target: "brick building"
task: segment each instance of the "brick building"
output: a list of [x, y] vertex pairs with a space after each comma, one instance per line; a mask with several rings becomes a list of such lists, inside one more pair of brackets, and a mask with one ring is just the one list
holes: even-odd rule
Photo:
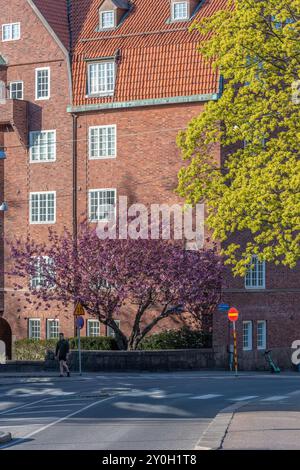
[[[24, 81], [24, 93], [21, 100], [8, 100], [0, 107], [1, 143], [6, 148], [7, 160], [1, 163], [4, 174], [3, 201], [8, 201], [9, 209], [2, 218], [5, 234], [25, 234], [43, 240], [50, 222], [59, 230], [64, 226], [76, 228], [83, 214], [88, 214], [92, 223], [106, 217], [107, 205], [116, 202], [119, 195], [128, 196], [129, 202], [172, 204], [180, 200], [173, 194], [177, 184], [177, 174], [181, 164], [180, 154], [175, 142], [178, 131], [186, 127], [187, 122], [202, 111], [205, 102], [217, 99], [221, 91], [219, 74], [212, 70], [211, 64], [202, 60], [196, 49], [199, 37], [197, 32], [189, 33], [188, 28], [193, 20], [208, 16], [226, 4], [226, 0], [185, 0], [136, 0], [129, 2], [124, 0], [28, 1], [12, 1], [9, 7], [0, 0], [4, 12], [2, 24], [21, 24], [20, 40], [0, 42], [0, 78], [12, 90], [16, 81]], [[241, 364], [246, 368], [261, 364], [263, 348], [280, 348], [280, 361], [289, 364], [289, 346], [300, 331], [298, 323], [300, 293], [298, 272], [257, 263], [245, 279], [232, 279], [229, 274], [223, 300], [240, 309], [241, 317], [238, 327]], [[60, 315], [55, 309], [50, 318], [40, 312], [24, 312], [22, 298], [19, 304], [7, 295], [2, 304], [4, 318], [9, 322], [16, 337], [55, 335], [59, 327], [69, 335], [74, 334], [72, 313]], [[227, 347], [229, 343], [229, 330], [226, 315], [216, 312], [214, 319], [214, 343], [218, 364], [223, 365], [227, 362]], [[50, 69], [51, 91], [50, 99], [38, 100], [34, 87], [41, 69], [41, 89], [45, 87], [45, 71]], [[111, 334], [91, 318], [87, 325], [86, 334]], [[46, 146], [42, 141], [41, 131], [48, 131]], [[216, 159], [222, 153], [216, 149]], [[42, 208], [46, 206], [46, 221]], [[18, 15], [22, 4], [22, 18]]]
[[[68, 18], [67, 3], [56, 0], [49, 2], [38, 0], [34, 1], [14, 0], [8, 2], [0, 0], [1, 11], [0, 74], [1, 85], [0, 124], [0, 142], [5, 148], [6, 160], [1, 162], [2, 179], [1, 197], [8, 205], [8, 211], [1, 214], [1, 228], [6, 239], [15, 236], [28, 236], [41, 241], [47, 237], [48, 227], [55, 224], [59, 230], [64, 225], [72, 229], [72, 117], [65, 111], [72, 98]], [[7, 321], [15, 338], [40, 335], [45, 338], [47, 328], [54, 331], [58, 312], [53, 309], [52, 318], [47, 319], [45, 314], [25, 308], [24, 296], [26, 289], [17, 296], [12, 296], [10, 280], [6, 277], [4, 284], [6, 293], [1, 296], [2, 322]], [[9, 269], [9, 260], [5, 249], [5, 270]]]

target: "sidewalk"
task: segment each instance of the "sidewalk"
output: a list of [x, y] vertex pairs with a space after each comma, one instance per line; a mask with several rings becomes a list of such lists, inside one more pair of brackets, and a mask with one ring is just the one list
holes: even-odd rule
[[291, 393], [288, 400], [279, 400], [275, 402], [253, 402], [241, 408], [234, 414], [223, 441], [222, 450], [300, 450], [300, 391]]

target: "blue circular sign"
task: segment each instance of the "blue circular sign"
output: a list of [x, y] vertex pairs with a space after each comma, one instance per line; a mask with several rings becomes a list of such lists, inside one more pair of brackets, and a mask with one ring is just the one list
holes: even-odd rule
[[78, 318], [77, 316], [76, 322], [77, 328], [82, 329], [84, 325], [84, 318], [80, 316]]

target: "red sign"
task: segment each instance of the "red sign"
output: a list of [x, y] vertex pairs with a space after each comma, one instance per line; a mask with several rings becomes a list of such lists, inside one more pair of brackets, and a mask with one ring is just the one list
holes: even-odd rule
[[232, 308], [229, 309], [228, 314], [228, 319], [233, 322], [237, 321], [239, 316], [239, 313], [237, 309], [232, 307]]

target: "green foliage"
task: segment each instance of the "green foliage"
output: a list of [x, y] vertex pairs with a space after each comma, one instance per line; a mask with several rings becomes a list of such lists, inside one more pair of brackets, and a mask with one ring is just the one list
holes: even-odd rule
[[[252, 254], [257, 254], [261, 259], [294, 268], [299, 259], [300, 251], [300, 101], [293, 87], [300, 76], [300, 0], [237, 0], [228, 2], [228, 8], [192, 26], [204, 35], [199, 46], [199, 52], [221, 70], [225, 85], [223, 94], [218, 101], [208, 103], [203, 113], [191, 121], [186, 131], [179, 134], [178, 141], [184, 159], [188, 164], [180, 170], [178, 192], [189, 203], [206, 202], [208, 214], [207, 223], [215, 239], [221, 241], [227, 264], [232, 264], [234, 274], [244, 275]], [[221, 144], [223, 151], [221, 164], [214, 159], [212, 149]]]
[[22, 339], [15, 342], [15, 356], [16, 360], [44, 360], [48, 350], [55, 350], [55, 345], [56, 347], [57, 340], [53, 339], [49, 340]]
[[[23, 339], [15, 342], [15, 352], [16, 360], [44, 360], [46, 355], [47, 351], [55, 351], [56, 344], [58, 340], [54, 339], [48, 340], [43, 340]], [[110, 337], [81, 337], [81, 350], [116, 350], [117, 347], [115, 339]], [[70, 349], [77, 349], [78, 338], [69, 338]]]
[[145, 338], [140, 345], [138, 349], [145, 350], [149, 350], [182, 349], [189, 349], [210, 348], [212, 344], [212, 339], [211, 334], [204, 333], [200, 331], [192, 330], [186, 327], [181, 328], [183, 329], [175, 330], [168, 330], [157, 333]]
[[[81, 337], [81, 349], [84, 350], [117, 350], [118, 348], [115, 339], [111, 337], [101, 336], [99, 337]], [[77, 349], [78, 347], [78, 339], [76, 336], [75, 338], [71, 338], [69, 341], [70, 345], [70, 349]]]

